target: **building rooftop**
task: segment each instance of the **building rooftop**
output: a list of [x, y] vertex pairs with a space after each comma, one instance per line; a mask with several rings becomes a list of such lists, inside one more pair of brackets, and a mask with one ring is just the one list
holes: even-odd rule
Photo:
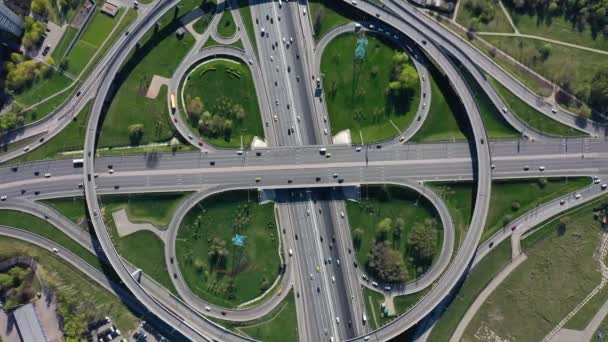
[[31, 303], [24, 305], [14, 311], [13, 313], [19, 334], [23, 342], [36, 342], [47, 341], [46, 337], [42, 329], [41, 324], [35, 311], [33, 303]]

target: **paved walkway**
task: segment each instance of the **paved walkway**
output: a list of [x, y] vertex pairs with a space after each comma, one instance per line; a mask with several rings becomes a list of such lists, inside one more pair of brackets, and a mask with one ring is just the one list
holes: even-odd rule
[[503, 4], [502, 1], [498, 1], [499, 5], [501, 8], [504, 14], [507, 19], [513, 30], [516, 34], [519, 34], [518, 28], [517, 28], [512, 19], [509, 12], [507, 10]]
[[132, 223], [128, 217], [125, 209], [121, 209], [112, 213], [112, 214], [119, 236], [122, 237], [132, 234], [139, 231], [149, 231], [155, 234], [163, 241], [165, 237], [164, 231], [162, 231], [155, 226], [149, 223]]
[[[599, 250], [594, 255], [594, 259], [598, 262], [600, 271], [602, 276], [600, 283], [586, 296], [584, 300], [579, 303], [570, 313], [560, 321], [557, 325], [543, 340], [543, 342], [549, 341], [553, 341], [553, 339], [560, 331], [565, 330], [561, 328], [575, 315], [579, 312], [582, 307], [590, 301], [593, 297], [599, 293], [608, 282], [608, 266], [605, 265], [604, 261], [608, 252], [608, 233], [602, 234], [602, 238]], [[564, 334], [568, 335], [568, 330]], [[586, 328], [583, 332], [587, 331]], [[591, 334], [596, 330], [594, 329]]]
[[557, 44], [588, 51], [601, 54], [608, 55], [608, 51], [596, 49], [574, 44], [552, 39], [538, 36], [525, 34], [515, 33], [510, 33], [488, 32], [477, 32], [476, 34], [483, 36], [496, 36], [517, 37], [526, 38], [539, 40], [552, 43]]
[[559, 330], [558, 333], [553, 336], [550, 341], [553, 342], [560, 342], [583, 341], [590, 341], [604, 319], [608, 314], [608, 299], [599, 310], [588, 324], [584, 330], [580, 331], [579, 330], [563, 329]]
[[457, 342], [461, 340], [466, 328], [475, 315], [486, 300], [493, 292], [512, 271], [518, 267], [521, 263], [527, 259], [526, 255], [522, 253], [517, 258], [513, 259], [511, 263], [501, 270], [483, 290], [477, 297], [473, 303], [469, 308], [459, 323], [456, 329], [450, 338], [450, 342]]
[[169, 86], [170, 79], [162, 76], [154, 75], [152, 79], [149, 87], [146, 94], [146, 97], [153, 99], [155, 99], [158, 95], [161, 86], [165, 85]]

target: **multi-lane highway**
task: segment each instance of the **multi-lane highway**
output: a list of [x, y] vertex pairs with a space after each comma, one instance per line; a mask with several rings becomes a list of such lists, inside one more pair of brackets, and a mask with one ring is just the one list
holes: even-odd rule
[[[69, 229], [70, 223], [58, 213], [31, 200], [80, 195], [86, 196], [89, 214], [106, 261], [111, 265], [132, 294], [147, 311], [189, 339], [237, 340], [242, 339], [205, 319], [203, 315], [217, 316], [222, 310], [224, 318], [243, 321], [266, 314], [292, 289], [296, 296], [299, 334], [302, 340], [390, 339], [417, 323], [443, 300], [471, 263], [481, 235], [488, 209], [492, 179], [608, 174], [608, 142], [596, 138], [605, 136], [604, 127], [590, 121], [583, 127], [568, 113], [550, 107], [489, 59], [406, 3], [390, 0], [382, 7], [366, 1], [348, 3], [376, 18], [375, 27], [386, 24], [389, 34], [410, 47], [415, 59], [435, 64], [447, 77], [466, 110], [472, 134], [471, 143], [397, 144], [399, 136], [407, 140], [421, 127], [429, 107], [420, 105], [417, 116], [422, 118], [395, 139], [377, 146], [354, 147], [332, 145], [327, 109], [316, 84], [320, 76], [320, 58], [323, 48], [333, 37], [356, 29], [352, 24], [336, 28], [315, 49], [310, 18], [305, 3], [262, 1], [251, 1], [251, 16], [255, 32], [257, 52], [247, 37], [236, 1], [230, 1], [230, 7], [238, 27], [237, 34], [225, 42], [242, 39], [244, 50], [225, 46], [202, 48], [209, 37], [219, 38], [215, 32], [205, 32], [180, 64], [170, 81], [170, 93], [179, 93], [179, 87], [187, 72], [200, 62], [212, 57], [223, 56], [239, 59], [248, 64], [254, 76], [268, 147], [237, 154], [233, 151], [216, 150], [204, 144], [200, 152], [177, 154], [151, 153], [140, 155], [96, 157], [94, 152], [104, 100], [119, 68], [146, 31], [179, 1], [160, 0], [143, 8], [137, 20], [113, 46], [80, 88], [82, 93], [71, 98], [63, 109], [46, 120], [47, 137], [53, 136], [63, 128], [88, 99], [95, 98], [87, 129], [83, 169], [73, 167], [71, 160], [40, 161], [0, 169], [0, 193], [8, 198], [0, 207], [44, 216], [86, 247], [93, 242]], [[178, 265], [173, 260], [177, 230], [185, 213], [201, 199], [212, 193], [237, 188], [275, 189], [282, 242], [281, 253], [289, 271], [278, 280], [284, 292], [248, 309], [230, 310], [210, 305], [191, 293], [181, 276]], [[434, 283], [427, 296], [408, 312], [385, 327], [371, 333], [361, 318], [365, 311], [360, 289], [361, 269], [356, 265], [344, 203], [339, 191], [321, 189], [384, 183], [405, 184], [425, 194], [438, 209], [445, 231], [442, 252], [433, 266], [414, 286], [407, 284], [393, 290], [398, 294], [412, 293]], [[197, 191], [178, 208], [170, 226], [165, 253], [167, 266], [183, 302], [172, 296], [144, 275], [143, 280], [132, 278], [134, 268], [118, 255], [103, 221], [97, 196], [107, 194], [164, 191]], [[476, 105], [461, 75], [446, 55], [446, 51], [461, 62], [480, 84], [487, 82], [477, 67], [490, 74], [517, 96], [547, 115], [589, 134], [595, 138], [552, 139], [521, 123], [490, 87], [483, 87], [494, 104], [511, 124], [529, 139], [489, 141]], [[456, 255], [452, 256], [453, 230], [447, 209], [425, 183], [439, 180], [474, 180], [476, 184], [475, 206], [470, 227]], [[568, 200], [567, 205], [551, 203], [540, 209], [542, 214], [533, 217], [548, 217], [578, 202]], [[430, 94], [423, 63], [416, 62], [422, 82], [422, 92]], [[176, 129], [186, 137], [192, 134], [177, 112]], [[604, 191], [599, 183], [585, 190], [585, 196], [597, 196]], [[518, 225], [529, 229], [536, 221], [522, 217]], [[496, 242], [510, 234], [503, 230], [491, 239]], [[32, 134], [44, 126], [37, 124], [23, 131]], [[24, 152], [17, 151], [2, 157], [1, 162]], [[477, 259], [491, 246], [485, 244], [480, 247]], [[210, 26], [215, 27], [220, 17], [216, 15]], [[0, 235], [16, 234], [4, 228]], [[33, 240], [31, 236], [19, 234], [20, 238]], [[322, 146], [330, 153], [319, 153]], [[193, 137], [190, 143], [200, 146]]]

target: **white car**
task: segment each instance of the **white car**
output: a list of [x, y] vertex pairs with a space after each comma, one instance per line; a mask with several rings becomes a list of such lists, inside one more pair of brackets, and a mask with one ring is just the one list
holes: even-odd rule
[[328, 131], [326, 127], [324, 130], [324, 135], [327, 135], [328, 133]]
[[581, 198], [581, 196], [578, 192], [575, 196], [575, 200], [576, 198], [577, 200]]
[[539, 169], [539, 171], [544, 171], [545, 169], [545, 167], [544, 166], [540, 166]]
[[291, 256], [293, 255], [293, 250], [291, 249], [290, 248], [288, 252], [290, 257]]
[[599, 177], [594, 177], [594, 182], [595, 184], [599, 184], [600, 182], [600, 181]]
[[253, 61], [250, 59], [249, 60], [249, 64], [252, 65], [253, 65]]
[[25, 149], [22, 149], [26, 152], [28, 152], [30, 150], [30, 146], [29, 145], [23, 148]]
[[55, 253], [58, 253], [60, 251], [58, 249], [54, 247], [53, 249], [52, 247], [52, 251]]
[[332, 283], [335, 283], [335, 277], [333, 276], [330, 278], [332, 279]]
[[109, 174], [113, 174], [114, 172], [114, 170], [113, 169], [109, 169]]
[[503, 107], [502, 110], [505, 114], [506, 113], [508, 112], [508, 109], [505, 107]]
[[345, 218], [345, 214], [342, 210], [340, 213], [341, 218]]
[[608, 184], [604, 183], [606, 184], [602, 184], [601, 187], [601, 189], [604, 190], [608, 187]]
[[7, 197], [8, 196], [4, 195], [0, 197], [1, 202], [2, 201], [6, 201], [7, 199]]
[[50, 178], [51, 177], [51, 173], [45, 173], [44, 177], [46, 178]]
[[272, 61], [274, 61], [274, 58], [271, 54], [270, 59]]
[[212, 310], [211, 309], [209, 306], [205, 306], [205, 310], [208, 311]]

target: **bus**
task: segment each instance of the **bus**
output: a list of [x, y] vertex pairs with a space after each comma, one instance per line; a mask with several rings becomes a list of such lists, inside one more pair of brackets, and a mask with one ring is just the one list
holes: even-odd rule
[[77, 168], [78, 167], [82, 167], [84, 162], [84, 159], [73, 159], [73, 167]]
[[175, 95], [173, 92], [170, 96], [170, 100], [171, 108], [172, 113], [175, 113], [176, 109], [176, 102]]

